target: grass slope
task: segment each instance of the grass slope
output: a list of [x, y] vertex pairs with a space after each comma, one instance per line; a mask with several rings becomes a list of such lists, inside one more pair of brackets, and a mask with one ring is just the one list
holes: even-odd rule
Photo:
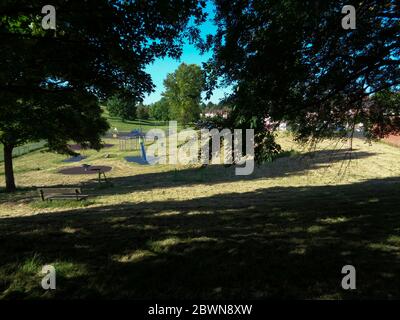
[[[108, 176], [111, 183], [100, 188], [92, 176], [64, 176], [57, 173], [58, 168], [71, 165], [61, 162], [63, 156], [36, 151], [15, 160], [17, 183], [23, 189], [14, 195], [0, 194], [0, 299], [29, 298], [181, 298], [205, 298], [212, 299], [247, 298], [251, 299], [272, 298], [340, 299], [353, 298], [400, 298], [400, 211], [399, 207], [400, 185], [400, 149], [383, 144], [369, 145], [360, 140], [355, 141], [355, 149], [351, 154], [335, 143], [329, 141], [310, 153], [294, 143], [287, 137], [280, 137], [286, 150], [297, 150], [297, 154], [256, 168], [252, 176], [235, 176], [233, 167], [211, 166], [201, 169], [195, 166], [142, 166], [124, 161], [124, 157], [138, 152], [119, 152], [117, 146], [98, 152], [85, 150], [85, 163], [109, 165], [114, 167]], [[81, 204], [68, 202], [39, 204], [34, 186], [79, 185], [92, 196], [89, 202]], [[39, 272], [43, 264], [53, 264], [57, 271], [57, 290], [46, 292], [41, 288]], [[345, 291], [341, 288], [342, 266], [353, 264], [357, 270], [357, 290]]]
[[[121, 132], [129, 132], [135, 129], [140, 129], [145, 132], [153, 128], [168, 129], [168, 122], [162, 122], [151, 120], [147, 120], [123, 121], [119, 118], [110, 116], [106, 109], [103, 109], [104, 112], [103, 115], [108, 121], [110, 125], [111, 129], [117, 128]], [[28, 143], [22, 146], [16, 147], [13, 151], [13, 156], [16, 157], [44, 148], [45, 143], [44, 141], [40, 142]], [[4, 155], [3, 146], [0, 142], [0, 163], [4, 162]]]
[[[43, 141], [39, 142], [37, 142], [29, 143], [25, 144], [25, 145], [14, 148], [13, 153], [13, 157], [15, 158], [28, 153], [44, 148], [45, 142]], [[4, 155], [3, 144], [0, 143], [0, 163], [4, 162]]]
[[159, 128], [164, 129], [168, 128], [168, 122], [164, 122], [151, 120], [140, 120], [140, 119], [132, 121], [128, 120], [123, 121], [119, 118], [110, 116], [107, 110], [103, 107], [103, 116], [107, 118], [107, 119], [110, 124], [111, 130], [117, 128], [121, 132], [129, 132], [135, 129], [140, 129], [145, 132], [156, 127]]

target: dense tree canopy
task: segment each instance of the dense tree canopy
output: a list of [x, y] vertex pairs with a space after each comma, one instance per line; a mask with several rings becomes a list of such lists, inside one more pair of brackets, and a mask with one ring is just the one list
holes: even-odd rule
[[142, 119], [145, 120], [149, 119], [150, 115], [149, 114], [149, 106], [144, 105], [143, 103], [139, 103], [137, 107], [137, 112], [136, 110], [137, 117], [138, 119]]
[[[51, 1], [56, 9], [56, 30], [44, 30], [41, 25], [43, 1], [31, 0], [12, 1], [7, 0], [0, 3], [0, 142], [4, 143], [7, 191], [15, 189], [12, 167], [12, 149], [19, 144], [40, 139], [48, 139], [50, 149], [66, 152], [68, 140], [91, 145], [95, 148], [100, 148], [100, 136], [109, 128], [106, 122], [101, 116], [101, 110], [97, 103], [98, 99], [105, 99], [116, 92], [123, 92], [138, 100], [153, 89], [151, 78], [143, 69], [157, 57], [170, 56], [179, 58], [183, 37], [197, 38], [197, 32], [194, 26], [204, 19], [202, 9], [205, 5], [203, 1], [191, 0], [159, 1], [119, 1], [97, 0], [77, 1], [57, 0]], [[190, 20], [194, 22], [193, 27], [187, 27]]]
[[150, 106], [149, 113], [150, 117], [156, 120], [162, 121], [166, 121], [170, 120], [170, 110], [169, 105], [166, 98], [162, 97], [160, 100], [154, 103]]
[[187, 124], [198, 120], [200, 116], [200, 112], [201, 94], [204, 89], [205, 80], [202, 69], [197, 65], [193, 64], [189, 65], [182, 63], [175, 72], [168, 75], [164, 82], [165, 90], [163, 94], [170, 108], [170, 116], [171, 120], [175, 120], [183, 124]]
[[[273, 121], [288, 121], [295, 132], [298, 139], [319, 139], [330, 135], [340, 126], [351, 128], [354, 123], [364, 123], [367, 130], [379, 124], [371, 125], [370, 109], [364, 107], [372, 94], [387, 90], [396, 91], [400, 83], [400, 69], [399, 65], [400, 47], [400, 10], [398, 2], [394, 0], [339, 1], [335, 0], [316, 1], [278, 0], [216, 0], [217, 12], [215, 20], [218, 26], [218, 33], [208, 44], [214, 47], [214, 58], [207, 67], [209, 78], [208, 84], [212, 87], [221, 76], [229, 83], [234, 85], [235, 89], [230, 99], [234, 107], [234, 116], [237, 123], [246, 123], [261, 132], [265, 127], [264, 119], [269, 118]], [[346, 5], [353, 5], [356, 9], [356, 30], [346, 30], [342, 28], [342, 8]], [[374, 120], [379, 121], [383, 119], [384, 110], [380, 109], [381, 116], [375, 115]], [[399, 114], [399, 105], [394, 113]]]
[[136, 107], [135, 100], [129, 97], [124, 96], [116, 94], [115, 94], [108, 99], [106, 103], [107, 109], [110, 115], [116, 117], [120, 117], [123, 121], [128, 120], [134, 120], [136, 117]]
[[400, 134], [400, 119], [399, 115], [400, 101], [400, 92], [394, 93], [388, 90], [384, 90], [373, 95], [366, 105], [368, 106], [369, 117], [365, 124], [366, 125], [368, 134], [374, 137], [382, 138], [390, 134]]

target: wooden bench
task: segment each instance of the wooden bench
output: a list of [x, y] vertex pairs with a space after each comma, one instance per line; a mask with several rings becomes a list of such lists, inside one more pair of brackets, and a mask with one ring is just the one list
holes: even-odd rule
[[50, 200], [77, 200], [77, 201], [85, 199], [89, 196], [87, 195], [82, 194], [81, 189], [82, 188], [39, 188], [38, 191], [42, 201]]

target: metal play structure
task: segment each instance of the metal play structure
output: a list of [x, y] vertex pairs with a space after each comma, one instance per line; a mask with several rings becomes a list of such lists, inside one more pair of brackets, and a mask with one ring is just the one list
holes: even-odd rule
[[140, 139], [144, 137], [144, 133], [140, 130], [136, 129], [128, 133], [120, 133], [118, 134], [119, 140], [119, 150], [122, 151], [130, 151], [139, 150], [140, 147], [139, 142], [140, 144]]
[[120, 137], [119, 140], [119, 150], [122, 151], [131, 151], [138, 150], [139, 148], [139, 139], [141, 139], [137, 136], [138, 137]]

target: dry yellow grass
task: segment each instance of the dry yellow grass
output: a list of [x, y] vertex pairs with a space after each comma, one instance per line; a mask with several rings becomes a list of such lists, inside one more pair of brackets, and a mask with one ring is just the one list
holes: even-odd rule
[[[36, 152], [15, 159], [16, 180], [19, 187], [29, 189], [13, 195], [1, 195], [0, 216], [28, 215], [63, 210], [63, 207], [39, 208], [32, 207], [30, 203], [38, 199], [35, 186], [81, 186], [90, 190], [95, 200], [89, 207], [120, 204], [134, 204], [168, 200], [181, 201], [230, 193], [246, 193], [270, 187], [313, 186], [344, 184], [373, 179], [379, 179], [398, 176], [400, 172], [400, 149], [381, 143], [368, 144], [362, 140], [356, 139], [353, 144], [354, 151], [348, 152], [348, 142], [328, 141], [320, 144], [317, 149], [312, 152], [294, 142], [287, 136], [281, 136], [279, 140], [285, 150], [294, 150], [300, 153], [296, 156], [281, 158], [272, 163], [256, 167], [253, 175], [245, 177], [235, 176], [232, 168], [213, 166], [203, 169], [193, 166], [175, 166], [167, 165], [145, 166], [128, 162], [123, 158], [133, 153], [119, 151], [117, 141], [109, 139], [105, 142], [115, 144], [112, 148], [99, 151], [82, 151], [88, 158], [77, 163], [63, 163], [64, 156], [50, 153]], [[113, 186], [110, 190], [96, 189], [95, 175], [63, 175], [56, 172], [63, 167], [78, 166], [83, 163], [112, 166], [114, 168], [107, 175]], [[0, 168], [0, 187], [4, 185], [4, 169]], [[105, 158], [104, 154], [110, 154], [111, 158]]]
[[[17, 184], [23, 189], [12, 195], [0, 193], [0, 241], [3, 245], [0, 255], [0, 299], [23, 298], [131, 298], [135, 299], [184, 298], [300, 298], [307, 299], [388, 298], [399, 297], [400, 222], [399, 195], [400, 149], [379, 143], [369, 145], [361, 140], [354, 141], [354, 150], [348, 154], [346, 144], [327, 141], [311, 152], [296, 144], [286, 135], [278, 138], [285, 149], [298, 151], [257, 168], [251, 176], [234, 176], [234, 169], [221, 166], [198, 167], [194, 166], [143, 166], [126, 162], [123, 157], [133, 154], [119, 152], [117, 146], [100, 152], [86, 151], [83, 163], [112, 166], [113, 170], [107, 174], [112, 185], [99, 186], [95, 176], [66, 176], [56, 173], [62, 167], [79, 165], [62, 163], [63, 156], [37, 152], [17, 158], [15, 162]], [[85, 202], [40, 202], [34, 186], [57, 186], [61, 185], [80, 186], [92, 196]], [[57, 270], [57, 290], [49, 293], [41, 290], [38, 272], [43, 264], [53, 264]], [[345, 292], [340, 288], [341, 267], [350, 263], [357, 267], [357, 291]], [[111, 158], [103, 158], [107, 152]]]

